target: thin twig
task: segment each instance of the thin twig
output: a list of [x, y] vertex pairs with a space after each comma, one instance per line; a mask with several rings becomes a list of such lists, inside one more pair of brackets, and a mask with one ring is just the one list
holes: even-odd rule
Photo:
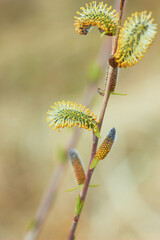
[[[79, 128], [75, 128], [74, 132], [68, 144], [65, 149], [66, 154], [66, 158], [63, 163], [57, 165], [56, 169], [54, 169], [49, 185], [40, 204], [36, 214], [33, 220], [32, 219], [33, 225], [26, 233], [24, 237], [24, 240], [35, 240], [37, 239], [39, 235], [46, 218], [49, 211], [50, 210], [58, 190], [67, 165], [67, 154], [70, 149], [75, 147], [80, 137], [81, 132]], [[83, 104], [87, 106], [89, 106], [93, 99], [95, 95], [95, 92], [97, 87], [97, 83], [98, 83], [100, 79], [98, 79], [97, 82], [91, 83], [88, 86], [85, 91], [83, 99]], [[104, 66], [104, 62], [106, 62], [107, 56], [107, 54], [102, 54], [102, 49], [107, 49], [108, 45], [108, 39], [107, 39], [104, 44], [103, 44], [98, 57], [98, 61], [101, 68]]]
[[[98, 143], [98, 138], [93, 133], [93, 142], [90, 160], [86, 177], [85, 183], [81, 193], [80, 192], [81, 201], [83, 204], [86, 197], [89, 185], [92, 175], [94, 171], [94, 169], [95, 168], [91, 169], [89, 167], [93, 160], [96, 153], [96, 151]], [[105, 111], [108, 103], [110, 92], [110, 88], [113, 70], [113, 67], [110, 66], [109, 71], [108, 79], [105, 93], [101, 111], [99, 119], [99, 130], [101, 130], [102, 123], [104, 118]], [[74, 236], [80, 216], [80, 215], [83, 208], [82, 206], [80, 213], [79, 214], [75, 214], [73, 220], [68, 238], [68, 240], [73, 240], [75, 236]], [[123, 12], [124, 2], [126, 0], [121, 0], [120, 3], [120, 10], [119, 25], [121, 22]], [[117, 31], [116, 40], [112, 49], [113, 49], [113, 53], [115, 53], [117, 48], [117, 44], [119, 35], [119, 30]], [[118, 29], [120, 29], [120, 25], [119, 27]]]
[[118, 41], [121, 25], [122, 19], [124, 8], [124, 4], [125, 0], [121, 0], [120, 4], [119, 19], [119, 25], [118, 23], [119, 27], [118, 25], [116, 36], [114, 45], [112, 54], [114, 55], [116, 52], [118, 45]]
[[[96, 152], [98, 142], [98, 138], [93, 133], [93, 142], [91, 155], [90, 160], [86, 177], [83, 189], [80, 195], [81, 199], [81, 200], [83, 203], [86, 197], [89, 185], [92, 175], [94, 171], [94, 169], [89, 169], [89, 167], [93, 160], [94, 156]], [[108, 101], [109, 96], [109, 92], [111, 81], [111, 72], [108, 78], [108, 81], [106, 89], [106, 93], [105, 93], [103, 106], [101, 112], [99, 122], [100, 120], [99, 127], [99, 131], [101, 128], [103, 119], [105, 111]], [[74, 234], [76, 230], [77, 225], [79, 220], [80, 214], [79, 215], [75, 214], [70, 231], [69, 235], [68, 240], [73, 240], [74, 238]]]
[[55, 199], [55, 196], [57, 196], [53, 193], [57, 192], [58, 187], [62, 179], [62, 177], [66, 167], [66, 164], [59, 164], [54, 171], [49, 185], [37, 211], [35, 218], [32, 221], [32, 225], [33, 225], [29, 231], [26, 234], [24, 238], [24, 240], [32, 240], [36, 239], [38, 235], [49, 210], [51, 206], [51, 202], [52, 204]]
[[[66, 158], [64, 159], [63, 163], [57, 165], [53, 172], [53, 174], [51, 178], [51, 180], [47, 189], [38, 208], [34, 218], [31, 222], [31, 226], [27, 232], [24, 237], [24, 240], [33, 240], [37, 239], [38, 236], [46, 218], [49, 211], [54, 201], [61, 181], [67, 166], [67, 158], [69, 149], [74, 148], [76, 145], [80, 137], [81, 132], [79, 128], [75, 128], [75, 130], [68, 144], [65, 149], [65, 154]], [[96, 85], [95, 83], [91, 83], [88, 87], [84, 95], [84, 98], [83, 102], [88, 106], [91, 102], [95, 93]]]

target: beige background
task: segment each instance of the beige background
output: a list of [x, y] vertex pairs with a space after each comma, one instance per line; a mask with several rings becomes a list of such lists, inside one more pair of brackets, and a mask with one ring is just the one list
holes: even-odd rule
[[[97, 58], [100, 49], [105, 40], [95, 28], [86, 36], [80, 36], [74, 30], [73, 22], [76, 11], [84, 5], [84, 1], [25, 0], [0, 0], [0, 121], [0, 239], [7, 240], [13, 240], [22, 239], [28, 222], [32, 219], [54, 169], [57, 164], [56, 150], [59, 145], [64, 146], [72, 134], [72, 130], [65, 129], [60, 133], [52, 131], [45, 122], [46, 113], [50, 105], [55, 101], [64, 99], [76, 101], [80, 104], [87, 81], [86, 73], [89, 63]], [[127, 97], [113, 96], [110, 100], [101, 134], [103, 138], [111, 127], [115, 127], [119, 135], [111, 153], [105, 161], [98, 166], [91, 182], [102, 186], [97, 189], [89, 189], [85, 206], [77, 231], [77, 240], [83, 239], [88, 240], [156, 240], [160, 239], [160, 93], [160, 43], [158, 34], [153, 44], [142, 61], [133, 67], [121, 70], [118, 84], [117, 92], [128, 93]], [[77, 192], [66, 193], [65, 189], [76, 186], [70, 167], [68, 167], [63, 178], [55, 203], [51, 210], [40, 236], [39, 240], [63, 240], [67, 238], [74, 211], [74, 204]], [[145, 10], [153, 12], [155, 22], [159, 23], [160, 7], [159, 0], [146, 1], [142, 0], [128, 0], [125, 17], [133, 12]], [[83, 130], [81, 139], [77, 146], [86, 166], [90, 155], [92, 137], [90, 132]], [[95, 91], [95, 99], [91, 109], [99, 115], [102, 99]], [[104, 82], [100, 82], [97, 86], [102, 87]], [[108, 4], [115, 4], [112, 0]]]

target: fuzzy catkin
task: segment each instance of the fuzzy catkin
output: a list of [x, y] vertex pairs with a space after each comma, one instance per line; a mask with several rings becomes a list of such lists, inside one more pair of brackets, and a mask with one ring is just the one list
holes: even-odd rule
[[83, 166], [83, 164], [78, 153], [75, 149], [70, 149], [69, 154], [69, 159], [71, 163], [75, 176], [75, 178], [78, 184], [79, 185], [83, 184], [85, 181], [85, 174]]
[[151, 17], [151, 11], [148, 15], [146, 11], [144, 11], [139, 13], [137, 12], [133, 13], [125, 22], [124, 25], [121, 30], [120, 33], [118, 41], [118, 47], [116, 52], [114, 56], [114, 64], [119, 67], [123, 67], [132, 66], [142, 59], [142, 58], [152, 43], [154, 39], [157, 32], [157, 25], [153, 24], [153, 20]]
[[98, 26], [98, 28], [101, 33], [105, 31], [105, 35], [107, 35], [111, 36], [116, 34], [118, 22], [118, 12], [117, 14], [116, 10], [110, 10], [112, 9], [111, 5], [110, 7], [107, 7], [107, 4], [105, 4], [102, 2], [97, 4], [96, 1], [94, 1], [86, 5], [86, 7], [81, 7], [82, 12], [77, 12], [77, 14], [81, 16], [77, 17], [76, 15], [75, 20], [75, 29], [77, 33], [85, 35], [89, 32], [89, 29], [93, 26]]
[[112, 128], [109, 133], [104, 140], [98, 149], [96, 153], [94, 158], [96, 158], [98, 160], [103, 160], [110, 151], [115, 139], [116, 133], [116, 132], [115, 128]]
[[50, 127], [53, 127], [54, 130], [61, 128], [68, 127], [79, 126], [79, 128], [84, 128], [90, 131], [91, 130], [93, 130], [97, 137], [98, 135], [99, 137], [99, 130], [98, 125], [97, 116], [87, 108], [86, 107], [86, 106], [68, 101], [64, 101], [60, 102], [56, 102], [53, 104], [55, 105], [50, 107], [54, 110], [50, 110], [47, 112], [48, 118], [47, 116], [47, 121]]

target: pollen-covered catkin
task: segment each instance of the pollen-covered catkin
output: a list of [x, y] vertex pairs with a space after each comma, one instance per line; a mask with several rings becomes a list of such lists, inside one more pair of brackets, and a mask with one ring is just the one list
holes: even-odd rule
[[98, 149], [96, 153], [94, 158], [96, 158], [98, 160], [103, 160], [110, 151], [115, 139], [116, 133], [116, 132], [115, 128], [112, 128], [109, 133], [104, 140]]
[[55, 105], [50, 107], [54, 110], [50, 110], [47, 112], [48, 118], [47, 116], [47, 121], [50, 127], [53, 127], [54, 130], [61, 128], [68, 127], [79, 126], [79, 128], [84, 128], [90, 131], [91, 130], [93, 130], [97, 137], [99, 137], [99, 130], [98, 125], [97, 116], [87, 108], [86, 107], [86, 106], [68, 101], [67, 102], [64, 101], [60, 102], [56, 102], [53, 104]]
[[84, 183], [85, 181], [85, 174], [83, 166], [83, 164], [78, 153], [75, 149], [70, 149], [69, 154], [69, 159], [71, 163], [75, 176], [76, 180], [78, 184], [79, 185]]
[[77, 14], [81, 16], [77, 17], [76, 15], [75, 20], [75, 24], [74, 22], [76, 32], [80, 34], [86, 35], [89, 31], [89, 29], [93, 26], [98, 26], [98, 28], [101, 33], [105, 32], [105, 35], [107, 35], [111, 36], [116, 34], [118, 23], [118, 12], [117, 14], [116, 10], [111, 10], [112, 8], [111, 6], [107, 7], [107, 4], [105, 4], [102, 2], [97, 4], [96, 1], [94, 1], [86, 5], [86, 7], [81, 7], [82, 12], [77, 12]]
[[120, 33], [118, 41], [118, 47], [116, 52], [114, 56], [114, 64], [119, 67], [123, 67], [132, 66], [142, 59], [142, 58], [152, 43], [154, 39], [157, 32], [157, 24], [153, 24], [153, 20], [155, 20], [151, 18], [151, 11], [148, 15], [146, 11], [144, 11], [139, 13], [137, 12], [133, 13], [131, 17], [130, 17], [125, 21], [124, 25], [121, 30]]

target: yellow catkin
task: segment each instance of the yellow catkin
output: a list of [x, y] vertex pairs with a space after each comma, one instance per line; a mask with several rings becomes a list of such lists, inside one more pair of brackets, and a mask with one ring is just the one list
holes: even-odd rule
[[79, 155], [75, 149], [71, 149], [69, 152], [69, 158], [74, 172], [76, 181], [77, 181], [78, 185], [80, 185], [84, 183], [85, 181], [85, 174], [82, 161], [81, 160], [79, 156]]
[[98, 125], [97, 116], [92, 113], [91, 111], [81, 104], [74, 103], [70, 101], [64, 101], [60, 102], [55, 102], [53, 106], [51, 106], [52, 110], [47, 111], [47, 119], [46, 119], [50, 127], [51, 127], [55, 130], [61, 128], [68, 127], [79, 126], [79, 128], [84, 128], [89, 130], [89, 131], [93, 130], [96, 136], [100, 137]]
[[121, 30], [120, 33], [118, 41], [118, 47], [116, 52], [114, 56], [114, 61], [116, 65], [116, 66], [121, 67], [133, 66], [135, 64], [140, 60], [141, 60], [144, 55], [145, 54], [152, 43], [154, 39], [157, 32], [157, 24], [153, 24], [153, 20], [151, 17], [151, 13], [146, 13], [148, 12], [144, 11], [139, 13], [137, 12], [133, 13], [131, 17], [130, 17], [125, 21], [124, 25]]
[[103, 160], [110, 151], [115, 139], [116, 133], [116, 132], [115, 128], [112, 128], [109, 133], [104, 140], [98, 149], [94, 158], [96, 158], [98, 160]]
[[116, 10], [110, 10], [112, 9], [111, 5], [110, 7], [107, 7], [107, 4], [102, 3], [104, 2], [97, 3], [95, 0], [88, 5], [87, 3], [85, 9], [83, 6], [81, 9], [82, 12], [77, 12], [78, 16], [75, 17], [75, 24], [74, 22], [76, 32], [80, 34], [86, 35], [89, 31], [92, 26], [96, 26], [97, 25], [99, 30], [101, 33], [105, 32], [105, 34], [111, 36], [116, 34], [118, 22], [118, 12], [117, 14]]

